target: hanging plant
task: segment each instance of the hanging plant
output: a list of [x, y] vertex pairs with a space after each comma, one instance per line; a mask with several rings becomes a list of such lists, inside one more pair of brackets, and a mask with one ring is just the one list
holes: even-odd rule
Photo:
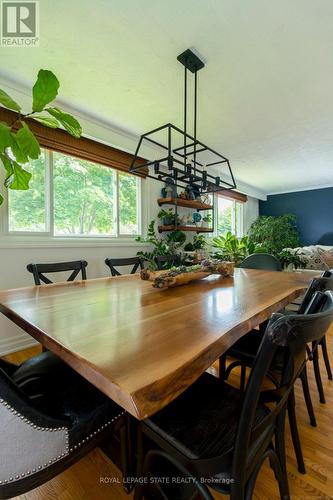
[[[21, 190], [28, 190], [31, 177], [31, 173], [23, 168], [31, 160], [37, 159], [41, 153], [39, 143], [26, 120], [30, 119], [35, 121], [46, 127], [53, 128], [58, 128], [62, 127], [71, 135], [76, 138], [80, 138], [82, 131], [81, 124], [71, 115], [63, 111], [57, 107], [45, 107], [49, 104], [56, 98], [60, 84], [57, 78], [51, 71], [41, 69], [32, 90], [32, 110], [28, 113], [22, 113], [22, 109], [20, 105], [13, 100], [6, 92], [0, 89], [0, 104], [6, 108], [17, 113], [15, 120], [10, 123], [0, 122], [0, 159], [5, 170], [5, 178], [4, 185], [6, 189]], [[0, 205], [2, 204], [3, 198], [0, 193]]]

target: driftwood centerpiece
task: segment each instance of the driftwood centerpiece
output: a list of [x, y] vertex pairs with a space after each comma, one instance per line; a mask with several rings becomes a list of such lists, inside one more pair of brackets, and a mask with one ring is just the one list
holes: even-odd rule
[[152, 281], [153, 287], [161, 289], [166, 288], [173, 287], [186, 284], [192, 281], [204, 278], [212, 274], [218, 274], [225, 277], [232, 276], [234, 269], [234, 262], [211, 260], [203, 260], [201, 264], [188, 267], [184, 266], [176, 267], [167, 270], [153, 271], [147, 269], [141, 270], [141, 279]]

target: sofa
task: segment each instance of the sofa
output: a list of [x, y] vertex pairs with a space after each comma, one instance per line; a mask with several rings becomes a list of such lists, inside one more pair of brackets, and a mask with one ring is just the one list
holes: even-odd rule
[[291, 248], [285, 249], [293, 254], [297, 254], [301, 259], [304, 265], [304, 269], [311, 270], [326, 270], [333, 269], [333, 245], [322, 245], [318, 244], [316, 245], [305, 246], [303, 247]]

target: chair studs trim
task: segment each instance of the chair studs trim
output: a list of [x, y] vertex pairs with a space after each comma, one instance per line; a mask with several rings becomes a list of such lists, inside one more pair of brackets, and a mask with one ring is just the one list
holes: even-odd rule
[[[67, 427], [50, 428], [50, 427], [47, 428], [38, 426], [25, 417], [16, 410], [8, 403], [4, 399], [0, 398], [0, 404], [6, 407], [11, 412], [16, 415], [26, 423], [27, 423], [32, 427], [37, 430], [51, 432], [62, 431], [66, 431], [65, 442], [66, 448], [66, 452], [62, 453], [59, 455], [49, 460], [49, 462], [42, 465], [38, 465], [37, 469], [35, 468], [19, 475], [15, 475], [15, 479], [18, 480], [26, 477], [46, 468], [80, 447], [100, 432], [117, 420], [127, 412], [123, 411], [110, 420], [77, 444], [70, 448], [69, 447], [69, 435]], [[5, 484], [14, 480], [13, 476], [8, 478], [10, 479], [0, 480], [0, 485]]]
[[[64, 426], [55, 428], [45, 427], [41, 427], [33, 423], [27, 418], [19, 412], [8, 403], [4, 399], [0, 398], [0, 404], [6, 407], [9, 411], [22, 420], [30, 426], [36, 430], [43, 431], [52, 432], [61, 431], [65, 431], [65, 440], [66, 452], [61, 454], [60, 458], [65, 456], [69, 454], [69, 441], [68, 428]], [[15, 475], [15, 479], [18, 480], [21, 478], [24, 478], [37, 472], [36, 468], [33, 469], [19, 475]], [[47, 463], [38, 466], [38, 470], [40, 470], [47, 467], [51, 464], [59, 460], [59, 456], [53, 458]], [[0, 484], [6, 484], [14, 480], [13, 475], [8, 479], [0, 480]]]
[[84, 444], [100, 432], [117, 420], [127, 412], [123, 411], [120, 413], [105, 424], [103, 425], [95, 431], [93, 432], [71, 448], [70, 447], [69, 452], [71, 452], [75, 450], [81, 446], [83, 444]]

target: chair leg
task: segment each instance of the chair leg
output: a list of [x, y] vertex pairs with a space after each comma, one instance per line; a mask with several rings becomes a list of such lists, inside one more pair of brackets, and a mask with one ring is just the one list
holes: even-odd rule
[[[263, 454], [255, 468], [246, 486], [245, 495], [245, 500], [252, 500], [254, 490], [257, 477], [263, 463], [266, 458], [268, 457], [275, 476], [278, 482], [280, 495], [281, 500], [289, 500], [290, 498], [288, 480], [286, 472], [282, 471], [278, 457], [273, 448], [270, 448]], [[231, 494], [231, 499], [233, 500], [233, 496]]]
[[316, 382], [319, 395], [320, 404], [321, 403], [325, 404], [326, 402], [323, 389], [320, 371], [319, 360], [318, 352], [318, 348], [316, 348], [313, 352], [313, 363]]
[[229, 364], [225, 371], [224, 381], [225, 380], [227, 380], [232, 370], [238, 366], [242, 366], [243, 364], [242, 362], [237, 360]]
[[324, 336], [321, 341], [320, 344], [322, 348], [323, 356], [327, 373], [328, 379], [331, 380], [333, 379], [328, 354], [326, 339], [326, 336]]
[[298, 466], [298, 471], [303, 474], [307, 473], [306, 472], [300, 441], [297, 424], [295, 408], [295, 402], [294, 389], [293, 389], [288, 400], [288, 415], [290, 426], [291, 435]]
[[240, 389], [243, 393], [245, 391], [246, 379], [246, 365], [242, 364], [241, 367], [240, 387]]
[[309, 386], [308, 381], [306, 364], [300, 375], [300, 377], [302, 385], [303, 393], [310, 421], [311, 426], [316, 427], [317, 425], [313, 407], [312, 402]]
[[220, 381], [224, 381], [225, 380], [226, 370], [226, 354], [223, 354], [219, 359], [219, 377]]
[[276, 453], [279, 459], [280, 465], [282, 470], [286, 472], [286, 463], [285, 440], [285, 425], [286, 411], [284, 408], [277, 417], [275, 435], [275, 447]]
[[130, 493], [133, 488], [134, 487], [132, 483], [127, 483], [128, 478], [130, 478], [133, 474], [132, 436], [131, 416], [128, 413], [125, 417], [125, 425], [121, 428], [120, 432], [121, 448], [121, 456], [123, 472], [124, 482], [123, 486], [126, 493]]
[[[189, 477], [191, 478], [196, 489], [203, 499], [204, 500], [213, 500], [213, 498], [207, 487], [199, 481], [199, 479], [192, 475], [183, 464], [180, 463], [171, 456], [164, 451], [155, 449], [149, 451], [146, 456], [144, 461], [142, 473], [144, 477], [150, 472], [152, 466], [156, 461], [156, 459], [161, 458], [179, 470], [185, 477]], [[146, 485], [141, 481], [135, 489], [134, 500], [141, 500], [144, 496], [144, 490]], [[167, 497], [160, 491], [161, 497], [167, 499]]]
[[277, 478], [279, 487], [280, 497], [281, 500], [289, 500], [290, 498], [288, 479], [287, 472], [281, 468], [278, 458], [275, 452], [272, 449], [269, 455], [270, 464], [273, 468], [275, 476]]

